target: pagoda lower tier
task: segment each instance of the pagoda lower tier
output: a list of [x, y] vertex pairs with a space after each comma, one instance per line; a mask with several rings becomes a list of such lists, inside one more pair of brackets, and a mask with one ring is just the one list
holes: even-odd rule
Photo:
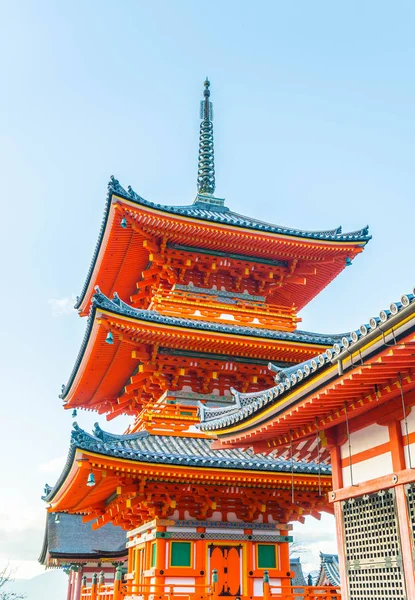
[[67, 409], [80, 407], [106, 413], [110, 419], [122, 413], [136, 416], [146, 404], [155, 402], [166, 390], [175, 391], [195, 392], [216, 398], [219, 404], [224, 397], [231, 399], [230, 390], [236, 388], [251, 392], [259, 391], [272, 383], [272, 375], [268, 368], [269, 361], [282, 366], [288, 366], [316, 356], [330, 345], [341, 339], [340, 335], [329, 335], [299, 331], [290, 332], [238, 325], [209, 322], [163, 315], [154, 310], [135, 309], [115, 296], [112, 301], [97, 290], [93, 303], [84, 340], [73, 371], [61, 395]]
[[129, 556], [127, 581], [132, 595], [153, 586], [176, 585], [209, 587], [213, 568], [219, 573], [219, 586], [227, 595], [259, 598], [262, 594], [264, 571], [268, 569], [271, 585], [288, 589], [294, 573], [290, 571], [289, 550], [291, 521], [303, 521], [307, 514], [319, 519], [322, 511], [332, 512], [326, 496], [331, 487], [330, 469], [324, 465], [298, 463], [255, 455], [248, 450], [212, 450], [207, 437], [168, 434], [162, 435], [145, 430], [131, 435], [116, 435], [105, 432], [96, 426], [92, 435], [82, 430], [75, 423], [66, 467], [54, 488], [47, 488], [45, 498], [49, 512], [83, 515], [83, 522], [92, 522], [93, 531], [111, 524], [120, 526], [127, 531]]

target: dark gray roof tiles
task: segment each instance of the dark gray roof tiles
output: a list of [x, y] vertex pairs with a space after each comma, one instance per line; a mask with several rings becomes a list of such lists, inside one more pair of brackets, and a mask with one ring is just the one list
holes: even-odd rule
[[339, 568], [338, 555], [332, 554], [327, 554], [320, 552], [320, 558], [321, 562], [320, 567], [320, 571], [315, 585], [323, 585], [326, 578], [328, 580], [330, 585], [336, 586], [340, 586], [340, 577]]
[[306, 582], [302, 568], [301, 562], [300, 558], [294, 558], [290, 557], [290, 570], [294, 572], [294, 576], [291, 580], [291, 586], [306, 586]]
[[45, 565], [49, 556], [59, 558], [88, 558], [113, 555], [119, 557], [127, 554], [126, 545], [126, 532], [120, 527], [115, 526], [110, 523], [96, 530], [92, 529], [91, 522], [83, 524], [81, 515], [59, 514], [59, 523], [55, 522], [55, 513], [48, 513], [47, 516], [44, 540], [39, 562]]
[[233, 469], [247, 471], [261, 471], [272, 473], [291, 472], [292, 468], [296, 474], [316, 474], [331, 475], [330, 467], [312, 462], [298, 462], [293, 465], [288, 460], [255, 454], [249, 450], [244, 451], [239, 449], [223, 449], [215, 450], [211, 448], [211, 440], [204, 438], [198, 438], [162, 435], [152, 435], [146, 432], [127, 435], [115, 435], [104, 431], [96, 424], [93, 434], [89, 434], [74, 423], [72, 432], [70, 449], [66, 465], [56, 485], [52, 488], [46, 485], [43, 500], [50, 501], [54, 496], [70, 470], [77, 449], [82, 449], [110, 457], [115, 457], [153, 464], [160, 464], [206, 468]]

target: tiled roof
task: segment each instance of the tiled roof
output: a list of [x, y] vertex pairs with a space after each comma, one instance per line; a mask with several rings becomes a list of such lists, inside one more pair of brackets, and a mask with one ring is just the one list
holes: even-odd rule
[[233, 404], [223, 408], [207, 407], [201, 405], [199, 409], [201, 420], [199, 427], [203, 430], [220, 430], [238, 422], [242, 422], [253, 414], [278, 401], [280, 409], [284, 411], [284, 406], [281, 401], [298, 386], [302, 385], [309, 378], [311, 382], [313, 377], [327, 369], [345, 352], [351, 354], [359, 344], [368, 342], [371, 336], [378, 336], [384, 326], [391, 326], [392, 321], [400, 318], [402, 312], [415, 311], [415, 288], [413, 293], [403, 295], [400, 302], [392, 303], [389, 308], [380, 312], [379, 317], [372, 317], [367, 324], [363, 324], [357, 330], [342, 336], [328, 349], [317, 357], [286, 369], [272, 368], [276, 373], [276, 385], [262, 392], [242, 393], [232, 390], [235, 399]]
[[250, 450], [244, 451], [237, 449], [223, 449], [215, 450], [211, 448], [211, 440], [204, 438], [198, 438], [162, 435], [152, 435], [145, 431], [133, 434], [123, 435], [116, 435], [104, 431], [96, 424], [93, 434], [89, 434], [74, 423], [74, 428], [71, 435], [70, 449], [66, 465], [56, 485], [52, 488], [46, 485], [43, 500], [48, 501], [52, 499], [69, 472], [77, 449], [85, 450], [106, 456], [164, 465], [171, 465], [204, 468], [234, 469], [248, 471], [264, 471], [270, 473], [290, 472], [293, 468], [295, 474], [316, 474], [331, 475], [330, 467], [312, 462], [300, 462], [293, 464], [285, 459], [266, 456], [256, 455]]
[[325, 585], [328, 579], [329, 584], [335, 586], [340, 586], [340, 579], [339, 568], [338, 555], [332, 554], [325, 554], [320, 551], [320, 559], [321, 561], [319, 574], [317, 578], [316, 585]]
[[48, 513], [42, 550], [39, 559], [40, 564], [46, 565], [48, 558], [87, 558], [107, 556], [119, 557], [127, 554], [126, 547], [126, 532], [120, 527], [115, 526], [110, 523], [97, 530], [92, 529], [91, 523], [83, 523], [81, 515], [59, 514], [59, 523], [55, 521], [56, 514]]
[[96, 310], [100, 309], [109, 311], [115, 314], [149, 322], [170, 325], [190, 329], [261, 338], [310, 344], [330, 345], [341, 340], [342, 334], [335, 335], [315, 333], [299, 330], [292, 332], [287, 332], [247, 326], [217, 323], [163, 315], [154, 310], [136, 309], [124, 302], [115, 294], [113, 299], [108, 298], [96, 287], [96, 293], [93, 298], [85, 336], [73, 370], [67, 384], [63, 387], [61, 397], [64, 399], [70, 388], [86, 348], [93, 323]]
[[213, 204], [209, 202], [203, 203], [203, 195], [198, 195], [194, 204], [185, 206], [172, 206], [156, 203], [146, 200], [137, 194], [130, 186], [125, 190], [114, 177], [111, 177], [109, 184], [103, 219], [94, 253], [84, 286], [74, 308], [79, 307], [82, 302], [88, 288], [103, 239], [111, 204], [112, 196], [116, 195], [140, 206], [156, 209], [164, 213], [190, 217], [204, 221], [225, 224], [257, 231], [284, 235], [316, 240], [325, 240], [343, 242], [357, 242], [367, 243], [371, 238], [367, 227], [353, 232], [343, 233], [341, 227], [330, 230], [318, 231], [309, 231], [275, 225], [252, 218], [241, 215], [232, 211], [227, 207]]
[[291, 586], [306, 586], [306, 581], [303, 572], [300, 558], [294, 558], [290, 557], [290, 570], [294, 572], [294, 576], [291, 580]]

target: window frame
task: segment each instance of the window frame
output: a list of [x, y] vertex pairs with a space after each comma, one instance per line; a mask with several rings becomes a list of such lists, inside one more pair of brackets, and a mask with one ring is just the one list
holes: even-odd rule
[[[257, 543], [256, 546], [256, 563], [257, 569], [263, 570], [270, 569], [278, 569], [278, 545], [274, 543]], [[274, 565], [272, 566], [260, 566], [260, 562], [259, 551], [260, 547], [273, 547], [274, 549]]]
[[[184, 540], [171, 540], [169, 546], [169, 567], [174, 569], [178, 568], [191, 569], [193, 568], [193, 563], [194, 545], [192, 541]], [[187, 544], [189, 547], [189, 563], [191, 564], [185, 565], [173, 565], [173, 544]]]

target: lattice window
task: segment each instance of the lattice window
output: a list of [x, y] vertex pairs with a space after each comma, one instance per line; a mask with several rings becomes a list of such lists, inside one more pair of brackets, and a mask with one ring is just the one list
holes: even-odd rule
[[398, 524], [396, 511], [394, 489], [383, 491], [342, 502], [346, 560], [350, 600], [380, 600], [385, 599], [406, 600]]

